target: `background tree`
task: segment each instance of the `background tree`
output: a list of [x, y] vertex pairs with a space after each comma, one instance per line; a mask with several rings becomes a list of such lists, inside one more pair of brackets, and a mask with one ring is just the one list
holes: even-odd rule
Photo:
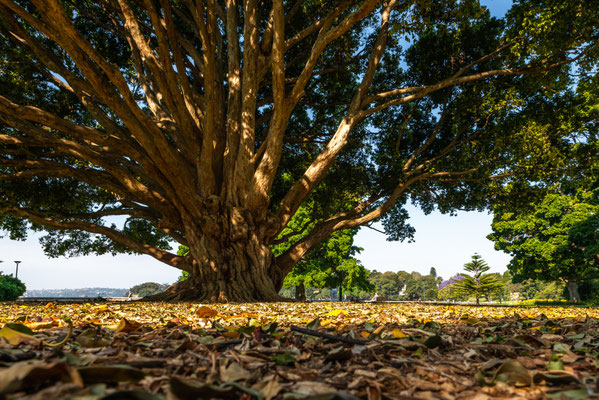
[[[363, 250], [353, 245], [354, 238], [357, 228], [343, 231], [335, 232], [297, 263], [284, 280], [283, 287], [295, 287], [295, 299], [306, 300], [306, 287], [321, 288], [344, 288], [348, 290], [369, 290], [373, 286], [367, 281], [368, 273], [365, 268], [351, 257]], [[316, 222], [315, 214], [318, 207], [312, 202], [306, 202], [298, 211], [271, 247], [274, 257], [283, 254], [301, 237], [306, 235]], [[338, 297], [342, 300], [342, 294]]]
[[489, 294], [501, 289], [503, 282], [496, 274], [490, 273], [486, 273], [490, 268], [479, 254], [474, 254], [472, 257], [472, 261], [464, 265], [464, 271], [471, 273], [471, 275], [464, 273], [459, 274], [464, 278], [451, 285], [454, 292], [459, 296], [474, 296], [478, 305], [481, 297], [486, 295], [488, 299]]
[[165, 284], [161, 284], [154, 282], [147, 282], [134, 286], [129, 290], [133, 296], [134, 295], [144, 298], [143, 297], [154, 295], [163, 292], [169, 285]]
[[[189, 273], [189, 278], [170, 288], [162, 298], [212, 300], [275, 300], [287, 274], [307, 254], [335, 232], [381, 221], [391, 239], [405, 239], [413, 235], [404, 205], [411, 201], [426, 210], [482, 209], [509, 185], [530, 180], [541, 183], [571, 137], [529, 122], [541, 108], [556, 109], [559, 100], [595, 69], [599, 9], [586, 0], [534, 0], [517, 2], [504, 19], [494, 19], [478, 1], [372, 0], [334, 2], [265, 0], [149, 1], [0, 0], [0, 226], [16, 239], [25, 238], [28, 229], [49, 232], [41, 242], [49, 256], [128, 252], [144, 253]], [[305, 202], [315, 203], [315, 224], [281, 255], [274, 257], [270, 248]], [[189, 255], [180, 257], [168, 251], [171, 240], [189, 247]]]
[[598, 191], [579, 190], [576, 194], [570, 195], [557, 193], [547, 194], [539, 204], [531, 204], [527, 212], [501, 209], [496, 210], [492, 227], [494, 232], [488, 237], [495, 242], [495, 247], [513, 256], [508, 266], [515, 283], [528, 279], [540, 279], [546, 281], [563, 280], [566, 284], [571, 302], [582, 299], [578, 290], [578, 283], [585, 280], [595, 279], [599, 277], [599, 265], [598, 261], [599, 247], [599, 213]]
[[370, 282], [375, 286], [375, 292], [380, 296], [386, 297], [388, 299], [397, 299], [404, 285], [404, 283], [399, 278], [398, 274], [389, 271], [382, 273], [375, 271], [371, 271], [369, 278]]
[[416, 272], [412, 272], [409, 279], [406, 282], [402, 298], [406, 300], [437, 300], [438, 286], [436, 278], [430, 275], [426, 275], [424, 276]]
[[8, 275], [5, 275], [0, 272], [0, 301], [15, 301], [19, 297], [25, 293], [26, 287], [24, 283], [17, 278], [12, 276], [12, 274]]

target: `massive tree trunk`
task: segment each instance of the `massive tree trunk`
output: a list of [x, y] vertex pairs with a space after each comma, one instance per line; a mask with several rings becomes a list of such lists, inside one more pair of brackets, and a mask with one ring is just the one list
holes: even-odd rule
[[578, 289], [578, 282], [576, 281], [566, 281], [566, 287], [569, 293], [569, 297], [571, 302], [576, 302], [580, 301], [580, 295]]
[[305, 301], [306, 299], [306, 297], [305, 286], [303, 282], [298, 285], [295, 286], [295, 299], [299, 301]]
[[262, 300], [263, 301], [273, 301], [281, 299], [278, 293], [280, 289], [280, 274], [271, 251], [264, 241], [259, 227], [254, 226], [251, 214], [247, 211], [236, 207], [228, 208], [219, 207], [215, 201], [212, 211], [199, 223], [190, 219], [184, 222], [186, 235], [189, 242], [189, 278], [172, 286], [166, 292], [153, 299], [166, 300], [193, 300], [215, 302], [231, 301], [238, 302]]

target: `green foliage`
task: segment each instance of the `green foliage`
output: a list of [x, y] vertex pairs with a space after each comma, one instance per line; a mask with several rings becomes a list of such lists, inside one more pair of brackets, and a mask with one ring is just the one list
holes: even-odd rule
[[153, 282], [146, 282], [141, 284], [134, 286], [130, 289], [131, 294], [136, 295], [140, 297], [144, 297], [160, 293], [164, 291], [169, 285], [165, 284], [161, 284]]
[[438, 295], [438, 286], [436, 278], [431, 275], [422, 276], [420, 273], [413, 272], [406, 281], [404, 291], [402, 298], [406, 300], [436, 300]]
[[[189, 253], [189, 249], [188, 247], [183, 245], [179, 245], [177, 252], [178, 257], [179, 256], [185, 256]], [[185, 280], [189, 277], [189, 273], [186, 271], [182, 271], [182, 272], [177, 281], [177, 282], [181, 282]]]
[[[297, 264], [286, 277], [283, 284], [284, 287], [293, 287], [301, 285], [314, 288], [333, 288], [340, 287], [349, 291], [371, 290], [375, 287], [368, 281], [368, 271], [352, 256], [362, 250], [353, 244], [354, 237], [357, 232], [356, 229], [335, 232]], [[279, 235], [279, 239], [286, 238], [272, 247], [273, 254], [277, 256], [285, 252], [295, 240], [304, 236], [315, 222], [314, 216], [316, 212], [314, 203], [310, 201], [303, 205], [294, 216], [284, 231]]]
[[503, 289], [504, 284], [500, 277], [492, 273], [486, 273], [490, 268], [479, 254], [472, 255], [472, 261], [464, 265], [464, 271], [472, 273], [471, 275], [464, 273], [459, 274], [464, 278], [451, 285], [454, 292], [459, 296], [474, 296], [478, 305], [482, 296], [489, 298], [492, 293]]
[[375, 287], [376, 293], [389, 299], [397, 299], [399, 296], [405, 284], [396, 273], [392, 272], [388, 272], [380, 273], [376, 271], [370, 272], [369, 280]]
[[390, 300], [433, 300], [437, 299], [438, 285], [437, 277], [430, 275], [422, 275], [416, 272], [409, 273], [404, 271], [380, 273], [376, 271], [372, 271], [369, 278], [370, 282], [375, 286], [375, 291], [379, 296], [383, 296]]
[[438, 300], [445, 301], [465, 301], [469, 298], [466, 295], [457, 293], [453, 288], [454, 284], [449, 284], [439, 290], [437, 296]]
[[0, 301], [14, 301], [23, 294], [26, 290], [26, 286], [22, 281], [17, 278], [12, 276], [12, 274], [6, 275], [0, 273]]
[[487, 237], [494, 241], [496, 249], [502, 250], [513, 256], [508, 266], [516, 282], [530, 278], [551, 281], [562, 279], [569, 281], [578, 281], [594, 277], [599, 274], [599, 265], [596, 258], [599, 253], [599, 214], [598, 191], [579, 190], [575, 194], [551, 193], [545, 196], [538, 205], [533, 204], [526, 210], [496, 209], [492, 227], [494, 232]]

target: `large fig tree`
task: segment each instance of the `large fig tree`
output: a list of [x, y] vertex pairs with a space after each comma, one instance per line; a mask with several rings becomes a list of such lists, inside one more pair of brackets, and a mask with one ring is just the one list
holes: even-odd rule
[[[527, 124], [526, 111], [544, 104], [549, 108], [554, 97], [572, 89], [587, 71], [594, 71], [599, 8], [584, 0], [521, 0], [504, 19], [494, 18], [475, 0], [96, 0], [0, 0], [0, 225], [13, 239], [23, 238], [29, 229], [48, 231], [41, 242], [49, 255], [131, 252], [146, 254], [189, 273], [190, 278], [170, 288], [163, 298], [221, 301], [276, 300], [285, 276], [301, 258], [335, 231], [354, 228], [380, 220], [393, 240], [411, 236], [404, 204], [410, 200], [430, 211], [481, 208], [503, 181], [535, 179], [547, 156], [569, 142], [569, 137]], [[315, 203], [313, 220], [282, 255], [274, 257], [270, 249], [305, 200]], [[189, 254], [181, 257], [168, 251], [174, 241], [189, 247]]]

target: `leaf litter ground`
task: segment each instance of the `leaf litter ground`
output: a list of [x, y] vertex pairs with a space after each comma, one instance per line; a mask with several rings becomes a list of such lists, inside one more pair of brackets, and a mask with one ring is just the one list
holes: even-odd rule
[[599, 392], [599, 310], [587, 308], [474, 307], [447, 305], [369, 303], [300, 303], [202, 304], [133, 302], [129, 303], [39, 304], [4, 303], [0, 308], [0, 399], [49, 399], [231, 399], [485, 399], [490, 398], [561, 399], [594, 398]]

